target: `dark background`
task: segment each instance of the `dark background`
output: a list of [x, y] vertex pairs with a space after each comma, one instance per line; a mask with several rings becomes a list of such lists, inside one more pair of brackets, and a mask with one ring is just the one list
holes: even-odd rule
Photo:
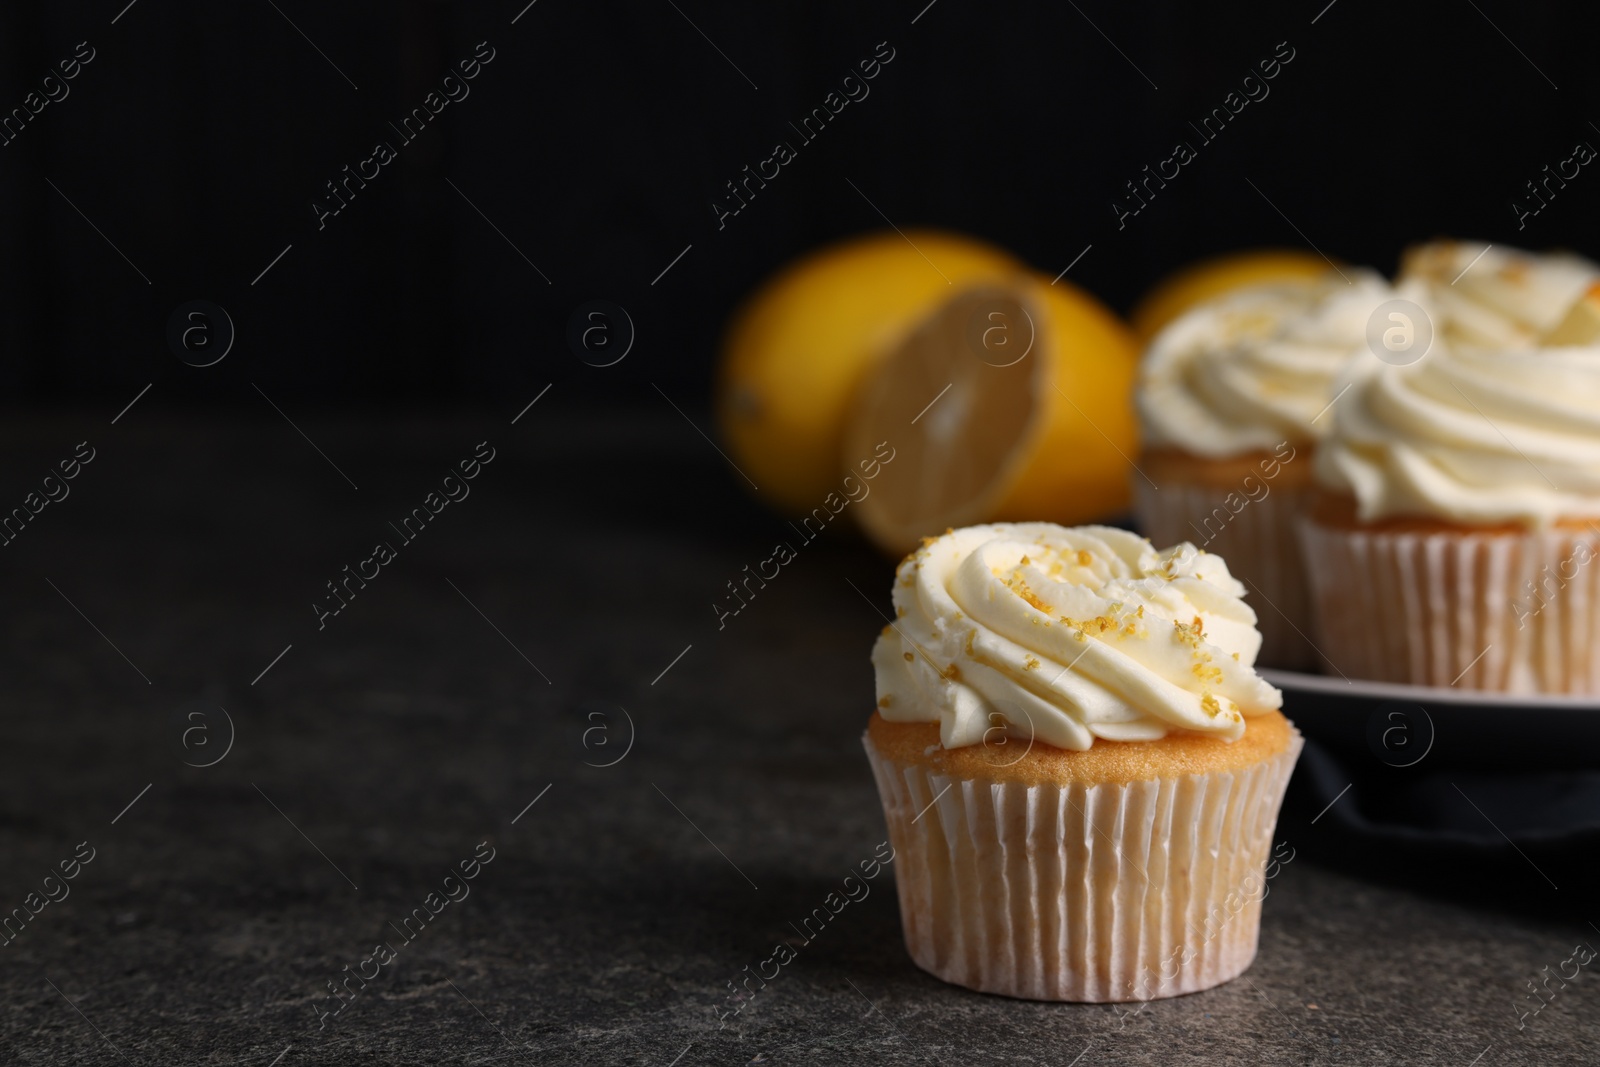
[[[1161, 274], [1208, 253], [1263, 244], [1305, 247], [1390, 270], [1406, 242], [1439, 234], [1600, 253], [1594, 226], [1598, 179], [1582, 172], [1521, 234], [1508, 203], [1526, 181], [1600, 135], [1591, 124], [1597, 76], [1582, 6], [1482, 0], [1410, 5], [1347, 0], [1276, 4], [975, 4], [971, 0], [739, 5], [539, 1], [511, 25], [526, 0], [490, 4], [242, 2], [103, 0], [0, 8], [0, 106], [9, 111], [83, 40], [97, 56], [0, 154], [0, 395], [15, 405], [90, 400], [118, 407], [153, 379], [148, 404], [262, 404], [248, 383], [296, 404], [514, 403], [553, 380], [568, 399], [659, 401], [649, 382], [701, 404], [724, 318], [761, 277], [815, 244], [884, 224], [851, 182], [901, 228], [932, 224], [967, 231], [1012, 249], [1052, 276], [1092, 244], [1070, 276], [1123, 311]], [[353, 165], [484, 39], [496, 57], [445, 112], [320, 233], [310, 203], [345, 164]], [[883, 40], [896, 58], [744, 211], [719, 230], [709, 203], [746, 164], [754, 164]], [[183, 366], [163, 342], [172, 309], [197, 297], [225, 306], [239, 330], [230, 358], [204, 371]], [[605, 370], [582, 365], [563, 340], [571, 310], [596, 297], [627, 307], [640, 337], [628, 360]], [[1214, 143], [1202, 146], [1186, 124], [1211, 109], [1284, 40], [1296, 56]], [[1150, 207], [1119, 232], [1110, 201], [1181, 137], [1200, 152]], [[289, 243], [294, 246], [256, 286], [250, 283]], [[650, 282], [689, 244], [694, 246], [654, 287]]]

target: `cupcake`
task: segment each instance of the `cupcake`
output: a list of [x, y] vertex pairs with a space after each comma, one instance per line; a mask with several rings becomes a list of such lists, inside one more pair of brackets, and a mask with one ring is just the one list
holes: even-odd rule
[[1414, 246], [1404, 253], [1396, 283], [1431, 311], [1435, 335], [1451, 346], [1467, 345], [1503, 349], [1530, 349], [1542, 344], [1584, 292], [1600, 278], [1600, 266], [1582, 257], [1566, 253], [1537, 254], [1513, 248], [1473, 242], [1442, 239]]
[[1188, 541], [1227, 558], [1257, 607], [1263, 639], [1261, 662], [1274, 667], [1305, 668], [1315, 663], [1308, 594], [1293, 523], [1307, 501], [1315, 442], [1330, 424], [1331, 383], [1351, 356], [1362, 351], [1371, 312], [1395, 294], [1376, 272], [1354, 270], [1251, 286], [1198, 305], [1158, 333], [1144, 357], [1136, 396], [1144, 451], [1133, 480], [1139, 526], [1157, 544]]
[[973, 526], [932, 538], [899, 565], [893, 596], [897, 617], [873, 647], [878, 704], [863, 738], [889, 824], [905, 940], [915, 964], [946, 981], [984, 992], [1042, 1000], [1104, 1002], [1151, 999], [1206, 989], [1242, 973], [1256, 953], [1264, 868], [1281, 799], [1303, 741], [1278, 710], [1282, 695], [1252, 669], [1261, 638], [1242, 589], [1221, 558], [1186, 544], [1158, 553], [1148, 541], [1121, 529], [1028, 523]]
[[1436, 343], [1432, 352], [1410, 366], [1389, 366], [1372, 359], [1352, 369], [1348, 393], [1336, 408], [1333, 431], [1320, 447], [1314, 471], [1323, 495], [1302, 523], [1303, 546], [1310, 569], [1322, 651], [1346, 677], [1524, 693], [1600, 694], [1600, 541], [1600, 343], [1510, 349]]

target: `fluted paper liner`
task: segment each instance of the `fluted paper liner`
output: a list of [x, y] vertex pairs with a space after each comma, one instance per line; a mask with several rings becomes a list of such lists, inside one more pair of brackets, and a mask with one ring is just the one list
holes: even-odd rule
[[1306, 518], [1301, 530], [1318, 621], [1318, 643], [1330, 663], [1348, 677], [1422, 685], [1524, 693], [1600, 694], [1600, 529], [1559, 527], [1545, 531], [1393, 532], [1326, 526]]
[[[1241, 488], [1226, 489], [1197, 484], [1180, 484], [1164, 477], [1161, 489], [1135, 479], [1136, 509], [1142, 533], [1161, 549], [1186, 541], [1224, 558], [1232, 574], [1246, 584], [1247, 600], [1256, 612], [1263, 641], [1258, 661], [1261, 665], [1294, 669], [1314, 666], [1318, 660], [1312, 642], [1312, 609], [1295, 521], [1306, 505], [1309, 489], [1275, 484], [1267, 495], [1251, 502]], [[1245, 505], [1235, 514], [1226, 504], [1229, 497]]]
[[882, 757], [864, 737], [888, 823], [906, 945], [917, 966], [948, 982], [988, 993], [1050, 1001], [1111, 1002], [1164, 998], [1209, 988], [1243, 973], [1256, 954], [1265, 866], [1281, 800], [1303, 741], [1296, 730], [1287, 751], [1242, 770], [1092, 786], [956, 780], [925, 766], [903, 764]]

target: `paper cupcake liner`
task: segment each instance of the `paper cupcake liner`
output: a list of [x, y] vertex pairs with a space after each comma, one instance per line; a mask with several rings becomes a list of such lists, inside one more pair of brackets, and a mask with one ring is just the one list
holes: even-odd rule
[[1318, 643], [1330, 663], [1350, 678], [1520, 693], [1600, 694], [1600, 531], [1563, 529], [1525, 532], [1385, 532], [1323, 526], [1307, 518], [1300, 527], [1318, 621]]
[[917, 966], [948, 982], [989, 993], [1049, 1001], [1113, 1002], [1162, 998], [1210, 988], [1245, 971], [1256, 952], [1265, 867], [1280, 803], [1303, 741], [1296, 731], [1288, 751], [1241, 771], [1095, 786], [956, 780], [923, 766], [901, 764], [881, 756], [865, 738], [888, 823], [906, 945]]
[[[1225, 558], [1231, 573], [1247, 585], [1247, 601], [1255, 609], [1263, 642], [1258, 661], [1261, 665], [1293, 669], [1311, 667], [1319, 661], [1310, 635], [1313, 615], [1295, 522], [1309, 497], [1309, 489], [1276, 485], [1261, 499], [1250, 502], [1242, 490], [1176, 483], [1165, 477], [1159, 490], [1139, 479], [1135, 483], [1137, 515], [1143, 532], [1160, 549], [1185, 541]], [[1230, 496], [1234, 505], [1244, 504], [1236, 513], [1227, 506]]]

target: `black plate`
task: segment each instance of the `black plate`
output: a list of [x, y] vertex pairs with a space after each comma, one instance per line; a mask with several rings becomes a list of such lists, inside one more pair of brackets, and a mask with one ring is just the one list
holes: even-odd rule
[[1576, 770], [1600, 768], [1600, 701], [1593, 697], [1529, 696], [1375, 682], [1265, 669], [1259, 673], [1284, 692], [1283, 711], [1307, 737], [1316, 739], [1333, 754], [1356, 765], [1376, 761], [1390, 768], [1465, 769], [1508, 771]]
[[1283, 710], [1308, 739], [1279, 822], [1279, 833], [1318, 862], [1429, 891], [1499, 902], [1508, 890], [1544, 910], [1588, 899], [1600, 882], [1600, 700], [1549, 695], [1536, 697], [1358, 681], [1264, 669], [1262, 675], [1285, 692]]

